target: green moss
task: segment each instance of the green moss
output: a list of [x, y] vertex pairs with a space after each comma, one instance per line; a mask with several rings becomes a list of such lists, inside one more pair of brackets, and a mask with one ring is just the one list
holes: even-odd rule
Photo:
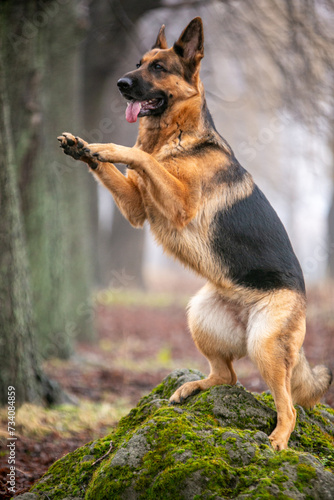
[[321, 460], [326, 462], [326, 465], [334, 471], [334, 456], [333, 452], [334, 448], [334, 437], [331, 431], [332, 428], [323, 416], [319, 414], [317, 406], [314, 410], [305, 412], [303, 409], [297, 409], [297, 418], [295, 431], [292, 434], [289, 445], [301, 451], [306, 450], [316, 456]]
[[287, 449], [289, 450], [283, 450], [279, 453], [276, 454], [268, 460], [268, 466], [274, 468], [276, 468], [280, 466], [285, 463], [289, 463], [290, 465], [294, 465], [299, 463], [299, 454], [292, 450]]
[[[289, 446], [301, 451], [307, 450], [316, 456], [325, 465], [334, 471], [334, 453], [332, 452], [334, 445], [334, 438], [333, 433], [334, 427], [326, 416], [327, 413], [334, 418], [334, 410], [327, 406], [319, 404], [311, 410], [306, 410], [296, 405], [297, 417], [295, 430], [292, 434], [290, 439]], [[268, 406], [275, 409], [274, 401], [271, 395], [266, 393], [254, 394], [257, 400], [264, 402]]]
[[297, 465], [297, 475], [300, 480], [306, 483], [308, 483], [312, 478], [313, 480], [316, 476], [316, 472], [314, 467], [302, 463]]
[[[278, 453], [271, 448], [266, 432], [274, 419], [272, 396], [265, 394], [254, 397], [241, 387], [232, 388], [227, 386], [216, 387], [196, 395], [177, 407], [170, 406], [167, 400], [184, 378], [184, 372], [177, 371], [139, 402], [138, 406], [122, 419], [113, 434], [86, 446], [65, 457], [52, 466], [43, 480], [36, 485], [33, 490], [44, 491], [51, 500], [75, 495], [90, 500], [97, 500], [137, 498], [147, 500], [234, 498], [242, 494], [246, 499], [269, 498], [287, 499], [302, 493], [307, 499], [314, 484], [321, 490], [321, 481], [325, 473], [319, 459], [327, 466], [331, 465], [334, 452], [331, 422], [325, 418], [322, 407], [309, 413], [299, 410], [296, 430], [293, 435], [291, 448]], [[95, 460], [107, 452], [111, 438], [113, 442], [113, 450], [105, 459], [94, 466], [89, 456], [93, 454]], [[187, 377], [193, 378], [197, 373], [186, 371]]]
[[89, 444], [64, 457], [60, 460], [55, 462], [34, 488], [36, 491], [45, 491], [45, 489], [52, 492], [52, 499], [61, 499], [65, 497], [67, 492], [74, 496], [84, 493], [85, 489], [92, 477], [93, 473], [91, 462], [81, 461], [85, 456], [94, 454], [94, 458], [103, 455], [109, 447], [107, 440], [105, 439], [97, 441], [93, 451]]
[[254, 393], [254, 397], [259, 401], [260, 401], [270, 408], [276, 411], [274, 400], [271, 394], [266, 392], [262, 393]]
[[[120, 498], [120, 496], [131, 484], [133, 473], [130, 467], [127, 466], [117, 467], [110, 469], [104, 466], [97, 472], [87, 490], [85, 498], [90, 499], [98, 500], [114, 498]], [[95, 477], [101, 479], [103, 483], [101, 487], [101, 481], [96, 481]]]

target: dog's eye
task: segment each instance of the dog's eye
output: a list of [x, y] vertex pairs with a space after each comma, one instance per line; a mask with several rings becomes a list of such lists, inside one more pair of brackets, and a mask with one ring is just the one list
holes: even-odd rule
[[155, 63], [153, 66], [154, 69], [158, 71], [166, 71], [164, 67], [160, 64], [159, 63]]

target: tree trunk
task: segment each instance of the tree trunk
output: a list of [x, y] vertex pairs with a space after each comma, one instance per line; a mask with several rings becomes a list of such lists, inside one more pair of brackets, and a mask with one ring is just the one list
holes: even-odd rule
[[66, 358], [72, 353], [74, 339], [78, 336], [88, 339], [92, 337], [92, 312], [89, 300], [91, 281], [89, 231], [88, 181], [90, 181], [86, 168], [64, 157], [58, 148], [56, 137], [64, 130], [74, 128], [78, 105], [78, 84], [76, 80], [80, 32], [75, 12], [76, 2], [61, 3], [54, 1], [37, 3], [31, 0], [26, 2], [6, 3], [1, 6], [4, 68], [7, 79], [7, 92], [11, 110], [11, 127], [15, 149], [14, 153], [23, 211], [32, 288], [34, 317], [39, 348], [44, 357], [55, 356]]
[[330, 279], [334, 281], [334, 124], [333, 122], [331, 133], [332, 135], [330, 143], [330, 148], [332, 155], [332, 195], [330, 207], [327, 220], [328, 232], [328, 274]]
[[0, 345], [0, 406], [8, 404], [8, 388], [15, 387], [9, 391], [15, 391], [15, 405], [19, 405], [25, 401], [39, 403], [46, 400], [50, 402], [61, 402], [61, 393], [57, 385], [46, 378], [41, 369], [37, 358], [32, 319], [31, 297], [28, 276], [28, 265], [25, 240], [16, 177], [8, 100], [6, 93], [6, 77], [2, 58], [3, 50], [2, 41], [0, 38], [0, 211], [1, 215], [0, 222], [0, 326], [1, 332]]
[[[82, 135], [88, 142], [117, 142], [122, 135], [122, 127], [119, 110], [110, 109], [110, 102], [106, 97], [107, 92], [106, 85], [111, 82], [116, 88], [116, 82], [122, 75], [121, 65], [131, 43], [138, 45], [138, 58], [146, 48], [140, 46], [140, 41], [136, 35], [136, 29], [135, 24], [144, 13], [153, 8], [157, 8], [160, 2], [153, 0], [142, 2], [135, 0], [125, 0], [121, 2], [117, 0], [92, 0], [89, 13], [90, 27], [84, 42], [82, 55], [84, 72], [82, 93], [84, 104], [83, 120], [86, 134]], [[98, 282], [105, 286], [113, 285], [120, 286], [115, 275], [127, 275], [130, 279], [126, 281], [129, 286], [143, 286], [144, 282], [142, 270], [145, 236], [144, 231], [134, 229], [116, 208], [113, 217], [110, 213], [110, 231], [101, 228], [96, 236], [99, 248], [94, 248], [99, 256], [98, 275]], [[106, 116], [114, 126], [110, 136], [110, 127], [104, 125]]]

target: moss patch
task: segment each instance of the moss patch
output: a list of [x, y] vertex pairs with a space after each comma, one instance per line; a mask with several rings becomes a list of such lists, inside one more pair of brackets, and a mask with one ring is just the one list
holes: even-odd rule
[[[145, 500], [212, 499], [232, 498], [245, 499], [268, 498], [289, 499], [318, 498], [331, 500], [334, 496], [334, 478], [333, 413], [325, 406], [319, 405], [311, 412], [297, 407], [298, 417], [296, 428], [292, 436], [289, 449], [281, 452], [273, 452], [267, 436], [275, 426], [276, 415], [271, 396], [267, 394], [253, 396], [241, 386], [218, 386], [190, 398], [184, 404], [173, 407], [168, 404], [168, 398], [184, 382], [202, 377], [199, 372], [179, 369], [170, 375], [122, 419], [113, 433], [79, 449], [55, 463], [41, 480], [31, 489], [37, 498], [43, 498], [42, 491], [51, 499], [80, 498], [88, 500], [131, 499]], [[111, 453], [95, 465], [91, 464], [108, 451], [110, 440], [114, 442]]]

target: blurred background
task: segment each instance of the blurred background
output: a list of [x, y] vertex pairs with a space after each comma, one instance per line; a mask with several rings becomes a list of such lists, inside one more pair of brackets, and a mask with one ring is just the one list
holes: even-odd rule
[[[91, 142], [113, 142], [130, 146], [136, 141], [137, 125], [125, 122], [125, 102], [118, 92], [116, 82], [126, 72], [134, 68], [144, 52], [150, 49], [163, 22], [170, 46], [193, 17], [202, 16], [205, 32], [205, 53], [201, 73], [208, 103], [218, 130], [230, 144], [241, 164], [250, 171], [280, 216], [290, 236], [305, 275], [309, 299], [306, 353], [312, 364], [323, 362], [334, 368], [334, 190], [334, 39], [333, 34], [334, 4], [333, 0], [184, 0], [21, 0], [14, 2], [2, 0], [0, 8], [0, 404], [6, 405], [8, 385], [16, 387], [20, 436], [26, 447], [22, 453], [22, 488], [37, 478], [56, 457], [90, 438], [102, 433], [175, 367], [208, 369], [205, 359], [197, 352], [187, 331], [185, 307], [188, 299], [201, 285], [203, 281], [166, 256], [155, 243], [148, 228], [134, 230], [115, 208], [111, 194], [95, 182], [85, 165], [64, 156], [55, 137], [67, 130]], [[266, 390], [254, 366], [247, 359], [237, 362], [238, 379], [250, 390]], [[49, 403], [76, 403], [71, 410], [58, 407], [45, 413], [34, 405]], [[324, 401], [334, 405], [333, 389]]]

